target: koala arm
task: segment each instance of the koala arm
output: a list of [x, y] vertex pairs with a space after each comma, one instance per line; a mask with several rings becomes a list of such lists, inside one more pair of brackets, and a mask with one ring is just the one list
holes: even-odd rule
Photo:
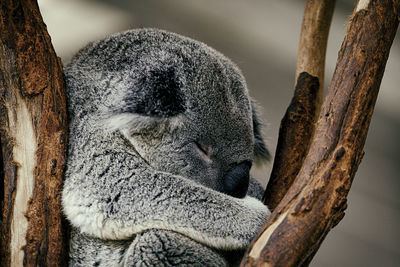
[[137, 234], [150, 229], [157, 229], [168, 230], [179, 233], [205, 245], [220, 249], [238, 249], [246, 247], [262, 225], [269, 213], [268, 209], [259, 201], [251, 197], [237, 199], [202, 186], [182, 177], [154, 170], [137, 161], [134, 156], [125, 152], [106, 151], [94, 156], [89, 161], [91, 166], [85, 166], [85, 160], [80, 160], [82, 165], [74, 170], [67, 170], [67, 176], [64, 187], [62, 200], [65, 214], [74, 227], [79, 228], [81, 232], [98, 238], [116, 240], [130, 238]]

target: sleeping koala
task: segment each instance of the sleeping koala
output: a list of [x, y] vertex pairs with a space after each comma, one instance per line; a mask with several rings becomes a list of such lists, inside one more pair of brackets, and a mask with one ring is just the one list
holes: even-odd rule
[[253, 160], [266, 160], [269, 154], [262, 140], [254, 106], [250, 100], [244, 79], [239, 70], [229, 59], [202, 43], [165, 31], [146, 29], [123, 32], [90, 44], [78, 53], [64, 70], [67, 87], [69, 119], [70, 119], [68, 161], [62, 199], [64, 212], [73, 227], [70, 248], [70, 266], [147, 266], [151, 265], [162, 266], [182, 265], [187, 266], [222, 266], [235, 264], [266, 219], [269, 211], [257, 198], [261, 198], [263, 191], [260, 185], [248, 176]]

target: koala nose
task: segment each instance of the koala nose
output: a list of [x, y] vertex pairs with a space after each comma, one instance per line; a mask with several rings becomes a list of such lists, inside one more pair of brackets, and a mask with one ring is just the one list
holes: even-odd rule
[[227, 194], [237, 198], [241, 198], [245, 197], [248, 189], [249, 183], [250, 169], [252, 164], [251, 161], [244, 161], [232, 167], [227, 173], [224, 178], [224, 186], [223, 191]]

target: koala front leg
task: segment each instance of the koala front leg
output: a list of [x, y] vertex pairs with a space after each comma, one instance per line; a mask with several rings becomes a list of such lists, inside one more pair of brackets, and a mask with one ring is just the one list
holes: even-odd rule
[[[124, 152], [104, 151], [87, 160], [91, 165], [89, 169], [81, 168], [74, 170], [68, 170], [63, 192], [63, 199], [64, 212], [72, 224], [86, 234], [104, 239], [114, 240], [131, 238], [136, 234], [149, 229], [161, 229], [174, 231], [187, 236], [201, 243], [220, 249], [237, 249], [246, 247], [262, 225], [269, 212], [266, 206], [256, 199], [249, 197], [242, 199], [234, 198], [202, 186], [182, 177], [166, 173], [156, 171], [140, 162], [132, 155]], [[84, 159], [81, 164], [86, 164]]]
[[212, 267], [210, 266], [220, 267], [227, 266], [227, 264], [223, 257], [216, 252], [216, 251], [180, 234], [173, 232], [161, 230], [153, 230], [153, 229], [141, 233], [137, 235], [132, 243], [127, 250], [121, 263], [121, 266], [166, 266], [199, 266]]

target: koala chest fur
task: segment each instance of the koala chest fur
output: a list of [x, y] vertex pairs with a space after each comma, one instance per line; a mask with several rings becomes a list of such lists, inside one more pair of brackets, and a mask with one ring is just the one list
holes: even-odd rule
[[260, 134], [260, 126], [243, 77], [239, 70], [229, 59], [202, 43], [174, 34], [158, 30], [147, 29], [127, 31], [90, 44], [79, 52], [65, 69], [70, 121], [70, 138], [66, 176], [62, 199], [65, 213], [73, 227], [71, 243], [70, 266], [104, 266], [117, 265], [136, 266], [147, 265], [166, 266], [173, 265], [218, 266], [230, 264], [235, 260], [229, 259], [230, 252], [245, 249], [270, 211], [252, 195], [259, 198], [263, 190], [249, 175], [253, 160], [266, 160], [269, 155]]

